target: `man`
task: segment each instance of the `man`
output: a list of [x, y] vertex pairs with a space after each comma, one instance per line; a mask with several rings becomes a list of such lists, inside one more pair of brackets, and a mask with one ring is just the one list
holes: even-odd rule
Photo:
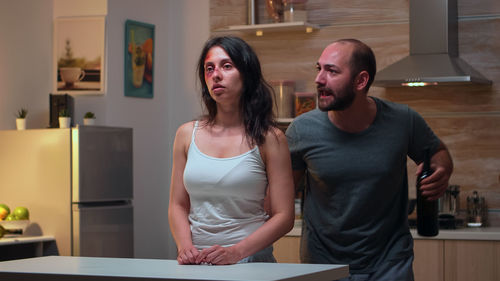
[[292, 163], [296, 185], [303, 176], [305, 181], [304, 220], [301, 245], [301, 260], [306, 263], [323, 263], [350, 264], [351, 280], [413, 280], [413, 242], [407, 222], [408, 190], [406, 167], [407, 155], [417, 163], [422, 163], [425, 148], [431, 149], [431, 163], [434, 173], [422, 182], [423, 195], [434, 201], [445, 192], [453, 167], [448, 150], [427, 125], [421, 116], [408, 107], [368, 96], [367, 92], [374, 79], [376, 71], [375, 57], [371, 49], [363, 43], [354, 39], [342, 39], [331, 44], [325, 48], [317, 63], [317, 75], [316, 79], [319, 110], [313, 110], [298, 117], [291, 123], [286, 132], [292, 157]]

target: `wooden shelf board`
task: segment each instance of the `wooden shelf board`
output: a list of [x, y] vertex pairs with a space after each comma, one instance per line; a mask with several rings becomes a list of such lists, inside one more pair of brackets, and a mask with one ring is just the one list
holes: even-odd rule
[[305, 22], [299, 21], [301, 22], [293, 22], [273, 23], [265, 24], [243, 25], [237, 25], [229, 26], [226, 28], [215, 30], [217, 32], [239, 31], [243, 32], [252, 33], [256, 33], [257, 31], [261, 31], [265, 34], [267, 32], [293, 31], [300, 31], [307, 32], [308, 29], [310, 33], [311, 32], [320, 29], [319, 25], [316, 25]]

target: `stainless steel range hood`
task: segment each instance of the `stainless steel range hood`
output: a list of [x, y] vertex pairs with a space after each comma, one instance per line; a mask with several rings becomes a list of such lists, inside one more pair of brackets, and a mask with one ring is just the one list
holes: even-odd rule
[[410, 0], [410, 55], [378, 72], [375, 77], [374, 86], [388, 87], [413, 86], [467, 84], [473, 83], [490, 84], [492, 83], [458, 56], [458, 33], [457, 10], [457, 0]]

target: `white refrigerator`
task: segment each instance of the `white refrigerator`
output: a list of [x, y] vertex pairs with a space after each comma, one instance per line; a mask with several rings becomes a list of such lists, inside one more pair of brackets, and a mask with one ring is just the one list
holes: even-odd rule
[[30, 211], [30, 224], [23, 235], [54, 235], [60, 255], [104, 257], [133, 257], [133, 142], [133, 133], [131, 128], [106, 127], [102, 126], [80, 126], [72, 129], [41, 129], [18, 131], [0, 131], [0, 202], [9, 205], [12, 209], [18, 206], [26, 206]]

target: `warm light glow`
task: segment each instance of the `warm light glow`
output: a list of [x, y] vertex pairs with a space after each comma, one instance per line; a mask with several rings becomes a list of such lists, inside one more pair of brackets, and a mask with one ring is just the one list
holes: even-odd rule
[[426, 86], [437, 85], [439, 84], [436, 82], [409, 82], [408, 83], [404, 83], [400, 84], [403, 86], [416, 87]]
[[71, 134], [72, 138], [72, 158], [71, 156], [72, 162], [72, 168], [73, 166], [72, 173], [72, 200], [75, 202], [79, 201], [79, 192], [78, 190], [80, 182], [79, 175], [79, 129], [77, 128], [75, 129], [70, 129]]
[[263, 31], [261, 30], [257, 30], [256, 32], [256, 36], [263, 36]]
[[312, 33], [313, 32], [313, 28], [311, 27], [306, 27], [306, 33]]

